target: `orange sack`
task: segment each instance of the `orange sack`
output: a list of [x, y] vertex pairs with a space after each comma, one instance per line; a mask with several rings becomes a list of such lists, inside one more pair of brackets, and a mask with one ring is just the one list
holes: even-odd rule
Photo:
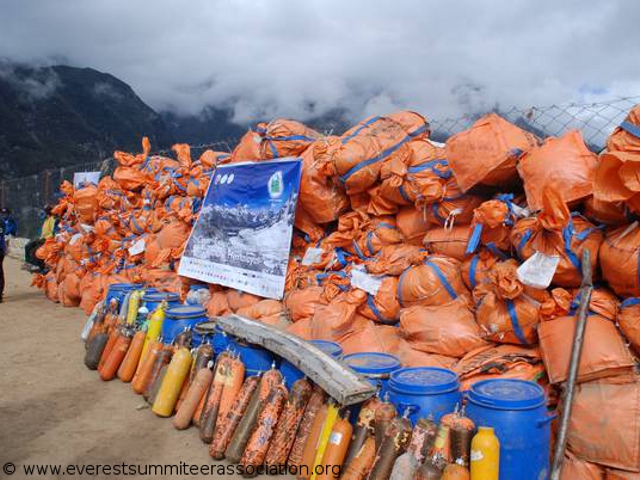
[[496, 114], [492, 113], [482, 117], [474, 123], [472, 127], [453, 136], [446, 143], [446, 156], [462, 190], [467, 191], [472, 187], [479, 184], [491, 186], [509, 186], [517, 180], [516, 162], [522, 154], [537, 145], [538, 141], [534, 135], [517, 127]]
[[402, 243], [397, 245], [391, 245], [382, 247], [376, 256], [365, 263], [368, 272], [377, 275], [384, 274], [398, 276], [411, 265], [415, 265], [421, 262], [427, 255], [426, 251], [417, 246]]
[[450, 228], [442, 227], [433, 227], [426, 233], [423, 239], [424, 245], [428, 252], [454, 258], [463, 262], [468, 256], [466, 252], [470, 236], [471, 231], [468, 225], [462, 225]]
[[640, 422], [640, 379], [636, 375], [630, 383], [626, 376], [603, 379], [592, 382], [581, 383], [576, 390], [568, 431], [567, 444], [570, 451], [583, 460], [605, 466], [638, 472], [640, 468]]
[[559, 193], [562, 201], [568, 203], [583, 199], [593, 194], [593, 182], [598, 161], [597, 156], [588, 149], [583, 140], [582, 134], [577, 130], [571, 130], [560, 138], [550, 137], [541, 146], [535, 147], [528, 152], [524, 154], [518, 165], [518, 171], [524, 182], [525, 191], [529, 207], [533, 212], [543, 208], [543, 189], [552, 182], [561, 185]]
[[400, 330], [402, 335], [408, 342], [412, 349], [419, 350], [427, 353], [431, 353], [453, 357], [461, 357], [472, 350], [487, 345], [481, 337], [481, 331], [465, 301], [455, 300], [444, 305], [426, 306], [416, 306], [403, 309], [400, 315]]
[[631, 109], [623, 122], [612, 133], [608, 139], [607, 144], [607, 150], [611, 152], [614, 151], [623, 151], [636, 153], [640, 153], [640, 105], [636, 105]]
[[[588, 316], [584, 339], [584, 344], [578, 372], [578, 382], [584, 382], [631, 372], [635, 364], [633, 357], [613, 322], [599, 315], [592, 314]], [[538, 332], [540, 343], [540, 348], [550, 383], [560, 383], [567, 379], [569, 365], [577, 317], [573, 316], [566, 316], [543, 322], [539, 325]]]
[[423, 238], [429, 228], [429, 224], [424, 213], [413, 207], [404, 207], [396, 214], [396, 225], [405, 238], [405, 243], [422, 246]]
[[480, 284], [474, 289], [473, 294], [476, 305], [476, 318], [478, 323], [483, 331], [483, 337], [496, 343], [510, 343], [528, 346], [535, 344], [537, 340], [536, 328], [540, 320], [540, 306], [547, 299], [548, 295], [545, 290], [538, 290], [525, 286], [518, 280], [516, 272], [518, 267], [517, 260], [510, 259], [496, 264], [488, 275], [489, 282]]
[[397, 323], [401, 308], [397, 298], [398, 288], [398, 277], [388, 276], [383, 278], [380, 286], [375, 295], [367, 294], [367, 300], [358, 310], [362, 315], [370, 319], [383, 324], [393, 324]]
[[398, 299], [401, 306], [406, 307], [417, 305], [441, 305], [462, 296], [467, 296], [468, 292], [462, 281], [460, 270], [460, 262], [451, 258], [433, 255], [425, 258], [421, 264], [410, 267], [401, 274], [398, 284]]
[[489, 251], [483, 249], [478, 253], [467, 259], [463, 263], [461, 271], [463, 280], [466, 286], [471, 290], [481, 283], [490, 282], [489, 275], [495, 264], [501, 259]]
[[617, 322], [622, 332], [633, 348], [637, 353], [640, 352], [640, 298], [636, 297], [625, 299], [620, 305], [617, 316]]
[[562, 468], [560, 479], [563, 480], [605, 480], [605, 473], [604, 469], [596, 464], [584, 461], [578, 458], [569, 451], [566, 450]]
[[621, 227], [608, 233], [603, 241], [599, 251], [600, 255], [600, 265], [603, 277], [616, 294], [623, 297], [633, 297], [640, 296], [640, 272], [639, 268], [640, 242], [640, 226], [637, 221], [630, 225]]
[[589, 249], [593, 275], [597, 274], [598, 250], [603, 239], [602, 231], [580, 215], [572, 215], [563, 200], [557, 189], [547, 185], [544, 190], [543, 197], [543, 211], [535, 217], [530, 217], [519, 220], [512, 230], [511, 241], [521, 259], [526, 260], [537, 252], [552, 256], [559, 256], [560, 260], [553, 278], [552, 283], [559, 286], [570, 287], [579, 287], [582, 280], [582, 273], [581, 260], [584, 249]]
[[442, 190], [441, 196], [435, 201], [428, 201], [423, 204], [418, 200], [417, 206], [425, 212], [427, 218], [432, 225], [439, 225], [449, 227], [455, 225], [466, 225], [470, 223], [473, 217], [474, 211], [484, 200], [482, 196], [462, 192], [457, 182], [456, 178], [452, 176], [446, 180]]
[[94, 185], [87, 185], [85, 187], [75, 190], [74, 195], [75, 210], [83, 223], [93, 224], [98, 210], [98, 188]]
[[296, 156], [301, 154], [316, 140], [320, 137], [319, 133], [307, 126], [299, 122], [286, 119], [276, 119], [271, 121], [267, 125], [258, 127], [258, 133], [262, 134], [262, 139], [260, 147], [261, 158], [270, 159]]
[[324, 288], [319, 286], [312, 286], [307, 288], [291, 290], [287, 293], [284, 300], [284, 305], [287, 310], [292, 321], [295, 322], [307, 318], [311, 318], [319, 306], [327, 305], [327, 301], [323, 297]]
[[429, 125], [425, 118], [414, 112], [399, 112], [391, 115], [371, 117], [356, 125], [342, 135], [340, 144], [332, 156], [333, 167], [346, 189], [349, 195], [365, 192], [369, 188], [378, 180], [381, 168], [383, 162], [398, 158], [405, 162], [411, 154], [408, 144], [412, 139], [429, 137]]

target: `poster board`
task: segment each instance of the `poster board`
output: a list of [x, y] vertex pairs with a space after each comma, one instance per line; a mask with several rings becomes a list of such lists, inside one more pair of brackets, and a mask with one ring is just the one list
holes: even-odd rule
[[204, 199], [203, 205], [187, 243], [178, 270], [179, 275], [210, 283], [218, 284], [268, 298], [281, 299], [284, 293], [285, 280], [289, 258], [295, 213], [300, 183], [301, 161], [296, 159], [282, 159], [277, 161], [244, 163], [219, 166], [215, 171]]

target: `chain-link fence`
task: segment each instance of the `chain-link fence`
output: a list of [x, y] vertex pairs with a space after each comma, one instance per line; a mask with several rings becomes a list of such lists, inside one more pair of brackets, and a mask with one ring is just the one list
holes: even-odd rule
[[[60, 184], [65, 180], [73, 182], [74, 172], [91, 172], [100, 171], [102, 176], [112, 174], [116, 166], [115, 158], [111, 157], [103, 160], [74, 165], [57, 169], [46, 170], [38, 174], [14, 179], [0, 180], [0, 207], [10, 208], [18, 223], [18, 234], [22, 237], [33, 238], [39, 235], [41, 226], [44, 219], [44, 205], [56, 203]], [[234, 144], [234, 140], [227, 140], [202, 145], [190, 146], [192, 158], [197, 158], [207, 149], [230, 152]], [[161, 150], [152, 153], [167, 156], [173, 156], [171, 150]]]
[[[560, 135], [571, 129], [578, 129], [582, 131], [585, 140], [593, 151], [598, 152], [604, 147], [607, 137], [624, 119], [631, 108], [640, 102], [640, 96], [635, 96], [591, 103], [554, 105], [543, 107], [497, 109], [496, 112], [510, 121], [542, 138]], [[111, 158], [101, 161], [44, 171], [39, 174], [27, 177], [0, 181], [0, 206], [10, 208], [18, 220], [20, 236], [29, 237], [37, 236], [43, 217], [43, 206], [54, 201], [60, 184], [64, 180], [72, 181], [75, 172], [90, 171], [100, 171], [104, 174], [111, 174], [115, 166], [115, 161]], [[436, 119], [430, 122], [433, 130], [432, 139], [443, 142], [450, 136], [469, 127], [481, 115], [471, 115], [455, 118]], [[209, 148], [219, 151], [231, 151], [236, 141], [228, 140], [204, 145], [191, 146], [192, 157], [196, 158], [205, 150]], [[155, 153], [171, 156], [171, 150], [164, 150]]]

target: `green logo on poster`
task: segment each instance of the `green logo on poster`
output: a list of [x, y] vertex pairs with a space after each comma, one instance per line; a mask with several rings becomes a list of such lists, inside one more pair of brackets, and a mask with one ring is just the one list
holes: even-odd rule
[[283, 176], [281, 171], [278, 171], [271, 176], [268, 182], [268, 186], [269, 194], [271, 198], [278, 198], [282, 195], [283, 191]]

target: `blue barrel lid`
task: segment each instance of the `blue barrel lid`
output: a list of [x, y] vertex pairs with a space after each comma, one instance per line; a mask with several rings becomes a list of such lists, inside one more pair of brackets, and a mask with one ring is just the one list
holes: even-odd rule
[[380, 375], [389, 373], [400, 368], [401, 364], [400, 360], [395, 356], [390, 354], [374, 352], [362, 352], [360, 353], [355, 353], [344, 356], [343, 360], [346, 365], [358, 372], [364, 374]]
[[133, 290], [142, 286], [141, 284], [121, 283], [116, 283], [109, 285], [108, 290], [113, 292], [118, 291], [122, 291]]
[[459, 389], [460, 384], [456, 373], [448, 369], [436, 367], [410, 367], [397, 370], [390, 375], [389, 388], [396, 391], [413, 394], [417, 394], [430, 395], [446, 393]]
[[142, 296], [142, 301], [160, 302], [164, 300], [169, 301], [179, 301], [179, 295], [171, 292], [152, 292], [146, 293]]
[[192, 291], [205, 290], [205, 289], [208, 290], [208, 286], [207, 285], [199, 284], [194, 284], [189, 287], [191, 292]]
[[166, 317], [181, 319], [194, 318], [206, 316], [206, 309], [200, 306], [192, 305], [183, 305], [170, 308], [166, 311]]
[[523, 410], [536, 408], [546, 403], [545, 393], [541, 386], [536, 383], [528, 381], [516, 379], [488, 379], [476, 383], [469, 389], [468, 398], [471, 402], [492, 408], [506, 410]]
[[342, 347], [338, 343], [326, 340], [312, 340], [309, 342], [328, 355], [336, 358], [341, 356], [343, 352]]

